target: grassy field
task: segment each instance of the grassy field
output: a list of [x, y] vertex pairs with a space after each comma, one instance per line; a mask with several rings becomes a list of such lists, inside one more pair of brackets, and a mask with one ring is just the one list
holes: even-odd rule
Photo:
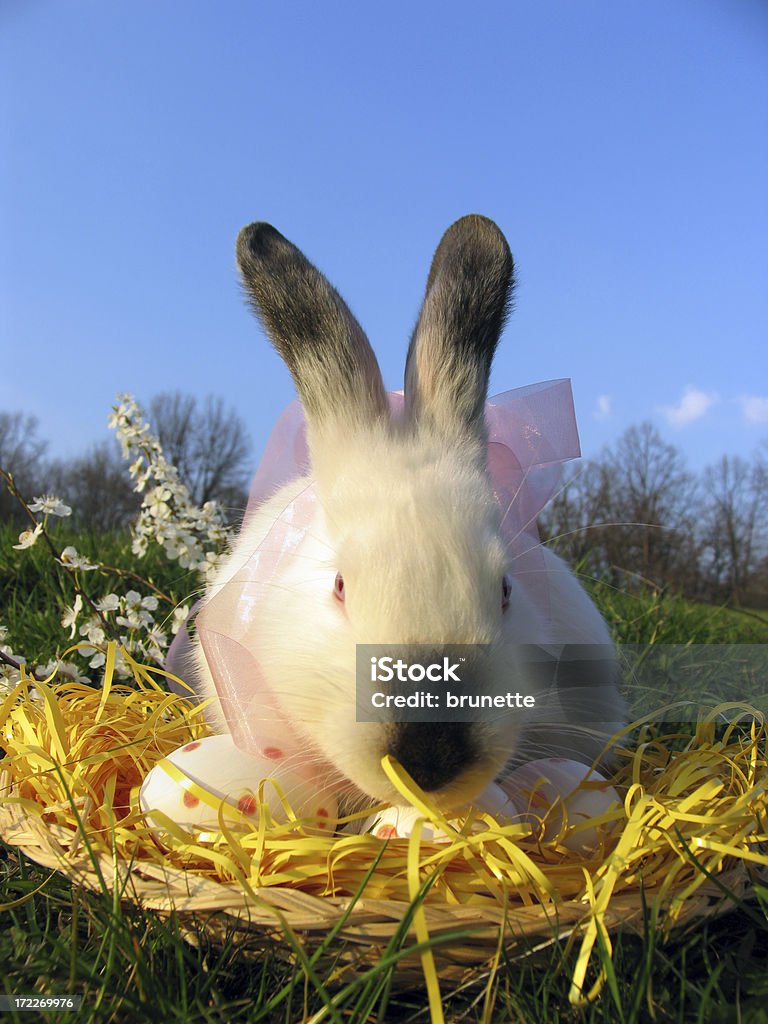
[[[82, 995], [82, 1007], [75, 1015], [52, 1013], [38, 1019], [101, 1022], [303, 1021], [310, 1018], [344, 1022], [430, 1020], [424, 991], [398, 992], [390, 983], [397, 963], [382, 964], [339, 993], [326, 986], [328, 966], [308, 964], [283, 943], [253, 959], [244, 956], [230, 943], [214, 946], [203, 927], [193, 925], [195, 942], [182, 940], [178, 923], [121, 903], [109, 892], [90, 894], [2, 847], [0, 960], [5, 966], [2, 986], [7, 994], [49, 993]], [[608, 983], [597, 1001], [579, 1010], [569, 1008], [568, 991], [576, 954], [557, 942], [512, 963], [502, 962], [493, 980], [480, 971], [459, 989], [443, 991], [445, 1020], [509, 1022], [642, 1022], [647, 1021], [768, 1022], [768, 979], [765, 951], [768, 946], [768, 890], [757, 889], [750, 902], [735, 901], [732, 912], [662, 940], [649, 910], [644, 936], [618, 935], [609, 968]], [[768, 615], [692, 605], [651, 592], [635, 596], [595, 586], [594, 593], [620, 641], [633, 644], [768, 644]], [[32, 663], [48, 661], [61, 637], [61, 605], [65, 597], [42, 547], [14, 552], [17, 531], [0, 526], [0, 624], [9, 628], [8, 643]], [[63, 537], [61, 544], [75, 542], [78, 549], [122, 570], [136, 569], [176, 600], [187, 600], [197, 583], [161, 556], [137, 565], [127, 538]], [[127, 582], [88, 574], [95, 595]], [[760, 679], [749, 698], [758, 698], [768, 687]], [[20, 1020], [36, 1019], [28, 1012]]]

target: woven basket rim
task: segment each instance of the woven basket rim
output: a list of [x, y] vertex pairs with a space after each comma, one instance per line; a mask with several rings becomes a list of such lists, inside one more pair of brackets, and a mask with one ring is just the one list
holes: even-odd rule
[[[185, 915], [224, 915], [235, 931], [261, 931], [277, 939], [285, 925], [308, 941], [321, 939], [346, 913], [347, 917], [338, 937], [357, 944], [379, 946], [390, 939], [411, 903], [390, 898], [319, 895], [284, 886], [256, 887], [252, 898], [237, 885], [200, 877], [181, 868], [149, 862], [116, 862], [104, 853], [95, 853], [98, 873], [91, 855], [75, 833], [60, 826], [47, 826], [41, 819], [28, 814], [17, 803], [0, 804], [0, 838], [41, 866], [59, 872], [73, 882], [96, 892], [119, 883], [126, 900], [156, 912]], [[589, 906], [581, 900], [563, 898], [551, 903], [510, 904], [505, 908], [489, 898], [488, 904], [424, 903], [424, 909], [431, 937], [465, 928], [471, 935], [471, 960], [480, 963], [494, 954], [499, 942], [499, 930], [504, 929], [504, 940], [513, 946], [529, 938], [566, 938], [584, 927], [591, 918]], [[675, 914], [675, 927], [681, 927], [698, 918], [711, 917], [729, 908], [733, 902], [722, 889], [727, 888], [738, 898], [747, 891], [756, 874], [738, 859], [720, 874], [717, 881], [704, 881]], [[610, 931], [642, 929], [648, 906], [654, 904], [653, 890], [614, 894], [603, 921]], [[6, 797], [17, 796], [16, 789], [3, 787]], [[416, 934], [411, 923], [407, 936]]]

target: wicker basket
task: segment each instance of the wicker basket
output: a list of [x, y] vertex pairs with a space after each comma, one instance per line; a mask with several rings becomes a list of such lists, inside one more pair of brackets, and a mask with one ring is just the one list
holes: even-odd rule
[[[0, 809], [0, 836], [40, 865], [63, 872], [72, 881], [94, 891], [119, 886], [131, 900], [155, 911], [202, 916], [213, 937], [233, 939], [249, 954], [284, 940], [287, 926], [310, 951], [321, 943], [343, 914], [348, 915], [337, 936], [345, 945], [339, 956], [349, 972], [357, 972], [375, 964], [399, 927], [410, 904], [405, 900], [318, 896], [285, 887], [263, 887], [250, 896], [234, 885], [190, 874], [182, 869], [152, 863], [128, 866], [100, 852], [95, 862], [75, 833], [59, 826], [48, 827], [8, 803]], [[427, 927], [431, 939], [467, 932], [444, 945], [438, 941], [432, 951], [438, 975], [447, 981], [460, 982], [492, 961], [501, 942], [508, 956], [527, 953], [552, 939], [563, 939], [585, 928], [593, 916], [588, 905], [573, 898], [556, 904], [465, 906], [431, 903], [424, 907]], [[714, 914], [731, 905], [721, 885], [740, 898], [752, 882], [743, 862], [737, 861], [714, 882], [704, 881], [674, 916], [677, 927]], [[638, 890], [615, 895], [603, 919], [605, 929], [641, 929], [645, 913]], [[418, 952], [405, 953], [398, 966], [395, 983], [405, 987], [423, 984], [423, 966]], [[408, 930], [405, 945], [417, 941], [413, 923]], [[7, 773], [0, 783], [7, 794]], [[646, 904], [653, 892], [645, 891]]]
[[[23, 684], [4, 704], [3, 741], [7, 754], [1, 779], [0, 836], [35, 861], [88, 888], [111, 891], [116, 884], [127, 898], [155, 911], [202, 916], [211, 935], [234, 937], [246, 953], [285, 938], [287, 929], [308, 948], [315, 948], [336, 928], [338, 978], [373, 965], [398, 930], [404, 933], [397, 985], [423, 984], [425, 974], [457, 982], [493, 961], [502, 947], [512, 957], [569, 935], [582, 943], [574, 984], [579, 993], [598, 932], [607, 938], [616, 927], [642, 928], [646, 905], [655, 903], [660, 925], [669, 928], [718, 912], [730, 904], [723, 887], [740, 897], [768, 865], [766, 734], [760, 714], [745, 708], [742, 721], [716, 731], [717, 710], [702, 718], [693, 738], [648, 736], [611, 782], [626, 796], [597, 850], [585, 859], [562, 848], [556, 838], [544, 843], [529, 835], [512, 846], [502, 824], [448, 843], [391, 840], [365, 888], [359, 889], [383, 842], [372, 836], [323, 838], [278, 830], [260, 838], [258, 864], [247, 836], [237, 835], [230, 870], [226, 869], [227, 843], [209, 855], [199, 843], [161, 851], [135, 805], [136, 787], [152, 763], [205, 730], [197, 711], [159, 686], [142, 666], [135, 666], [136, 684], [132, 688], [113, 685], [110, 673], [101, 691], [69, 682], [54, 688], [37, 683], [31, 696]], [[413, 903], [427, 877], [435, 883]], [[414, 905], [411, 924], [404, 930], [402, 922]]]

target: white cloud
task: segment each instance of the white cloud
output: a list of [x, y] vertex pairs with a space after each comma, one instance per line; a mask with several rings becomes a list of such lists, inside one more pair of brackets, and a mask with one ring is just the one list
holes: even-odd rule
[[602, 394], [597, 397], [596, 408], [593, 414], [595, 419], [602, 420], [609, 418], [612, 411], [612, 399], [610, 395]]
[[748, 423], [755, 424], [761, 424], [768, 423], [768, 397], [746, 395], [742, 395], [739, 399], [742, 407], [743, 416]]
[[673, 406], [662, 406], [659, 410], [671, 425], [678, 426], [685, 426], [703, 417], [711, 407], [719, 401], [719, 395], [715, 392], [705, 392], [695, 387], [688, 386], [679, 402]]

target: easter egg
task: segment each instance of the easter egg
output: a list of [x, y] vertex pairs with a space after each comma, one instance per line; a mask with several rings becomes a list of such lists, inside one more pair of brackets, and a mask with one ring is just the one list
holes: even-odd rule
[[519, 811], [511, 796], [500, 786], [492, 781], [472, 802], [473, 806], [479, 810], [489, 813], [495, 817], [511, 819], [519, 817]]
[[[378, 838], [405, 838], [410, 836], [417, 820], [425, 818], [423, 812], [409, 805], [393, 805], [369, 818], [364, 823], [362, 831], [371, 833]], [[509, 795], [499, 786], [491, 782], [470, 804], [477, 810], [484, 811], [502, 819], [519, 818], [519, 811]], [[425, 840], [442, 841], [450, 841], [453, 837], [429, 821], [422, 821], [421, 838]], [[453, 812], [463, 816], [471, 811], [469, 805]], [[463, 823], [459, 820], [451, 820], [449, 823], [459, 829]], [[481, 823], [476, 823], [475, 830], [481, 830], [487, 826]]]
[[[219, 811], [227, 822], [256, 822], [258, 817], [259, 787], [262, 780], [274, 779], [279, 785], [294, 814], [315, 830], [332, 833], [338, 814], [337, 802], [332, 790], [279, 763], [283, 753], [278, 748], [268, 748], [259, 756], [249, 755], [236, 747], [230, 735], [215, 735], [192, 741], [174, 751], [155, 765], [145, 778], [139, 793], [139, 804], [152, 828], [163, 831], [162, 823], [152, 817], [152, 811], [161, 812], [185, 830], [219, 832]], [[268, 780], [263, 787], [263, 800], [275, 820], [285, 822], [288, 818], [277, 788]]]
[[544, 818], [545, 823], [542, 839], [547, 840], [558, 835], [562, 826], [564, 811], [567, 819], [568, 829], [561, 841], [564, 846], [574, 851], [587, 852], [596, 848], [600, 839], [597, 827], [589, 823], [621, 802], [618, 793], [598, 771], [588, 769], [584, 764], [565, 758], [553, 757], [536, 760], [518, 768], [504, 779], [503, 790], [511, 794], [521, 811], [523, 819], [537, 823]]
[[[362, 831], [371, 834], [380, 839], [405, 838], [410, 836], [417, 820], [424, 818], [424, 814], [414, 807], [407, 805], [393, 805], [365, 820]], [[451, 837], [429, 821], [422, 821], [420, 836], [422, 840], [430, 841], [449, 841]]]

